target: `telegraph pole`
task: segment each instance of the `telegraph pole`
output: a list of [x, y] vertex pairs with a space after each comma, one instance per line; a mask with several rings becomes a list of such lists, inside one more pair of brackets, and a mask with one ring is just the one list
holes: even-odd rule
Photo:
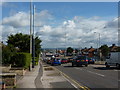
[[[30, 1], [30, 53], [32, 56], [32, 1]], [[31, 69], [32, 66], [32, 59], [30, 65], [29, 69], [31, 72], [32, 68]]]
[[35, 62], [35, 36], [34, 32], [35, 26], [34, 28], [35, 21], [34, 23], [35, 19], [35, 5], [33, 5], [33, 55], [32, 64], [32, 68], [34, 68]]

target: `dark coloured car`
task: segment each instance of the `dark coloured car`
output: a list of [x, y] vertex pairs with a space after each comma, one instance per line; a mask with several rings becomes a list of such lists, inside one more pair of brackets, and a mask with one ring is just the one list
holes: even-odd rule
[[68, 58], [68, 62], [72, 62], [73, 60], [73, 58]]
[[95, 63], [95, 59], [90, 57], [88, 57], [88, 64], [94, 64]]
[[51, 64], [52, 66], [55, 65], [61, 65], [61, 59], [59, 58], [52, 58], [51, 60]]
[[74, 57], [72, 62], [72, 66], [80, 66], [85, 65], [87, 68], [88, 64], [88, 60], [86, 56], [78, 56]]
[[50, 64], [51, 63], [51, 59], [53, 55], [46, 55], [45, 59], [47, 64]]
[[64, 63], [68, 63], [68, 59], [61, 59], [61, 63], [64, 64]]
[[59, 57], [59, 54], [56, 54], [53, 56], [58, 57]]

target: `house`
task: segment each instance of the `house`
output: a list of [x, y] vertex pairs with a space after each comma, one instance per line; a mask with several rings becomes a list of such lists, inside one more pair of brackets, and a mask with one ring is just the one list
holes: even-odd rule
[[89, 49], [85, 48], [81, 50], [82, 55], [88, 55], [88, 50]]
[[94, 57], [97, 51], [97, 49], [91, 47], [91, 48], [88, 49], [88, 57]]
[[113, 45], [108, 48], [110, 48], [110, 52], [117, 52], [118, 51], [118, 47], [119, 49], [120, 47], [115, 45], [116, 44], [111, 44]]
[[81, 50], [81, 51], [83, 55], [87, 55], [89, 57], [94, 57], [97, 51], [97, 49], [90, 47], [92, 48], [87, 48], [89, 49], [85, 48]]

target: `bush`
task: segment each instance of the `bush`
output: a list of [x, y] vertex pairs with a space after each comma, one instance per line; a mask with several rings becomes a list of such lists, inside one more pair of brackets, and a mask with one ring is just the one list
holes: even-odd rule
[[12, 59], [14, 62], [15, 66], [20, 67], [22, 67], [26, 69], [30, 66], [31, 60], [32, 60], [31, 55], [30, 53], [18, 53], [12, 57]]
[[12, 45], [4, 46], [6, 45], [2, 46], [2, 64], [12, 64], [13, 63], [11, 58], [15, 55], [17, 51], [16, 50]]

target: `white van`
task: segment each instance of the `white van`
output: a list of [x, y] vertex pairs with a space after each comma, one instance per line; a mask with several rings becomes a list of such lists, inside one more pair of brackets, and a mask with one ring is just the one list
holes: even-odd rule
[[119, 68], [120, 68], [120, 52], [111, 52], [109, 56], [106, 58], [106, 62], [105, 63], [106, 67], [115, 66]]

